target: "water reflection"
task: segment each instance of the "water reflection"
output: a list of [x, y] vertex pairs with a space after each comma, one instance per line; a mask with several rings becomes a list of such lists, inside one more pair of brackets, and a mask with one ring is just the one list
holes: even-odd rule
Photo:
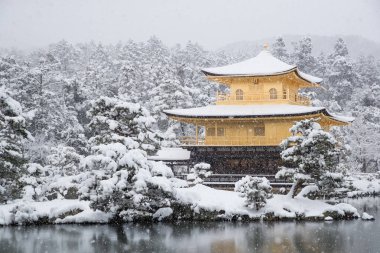
[[356, 200], [349, 200], [357, 207], [377, 217], [377, 221], [373, 222], [353, 221], [329, 222], [292, 222], [270, 223], [188, 223], [184, 222], [173, 224], [155, 224], [145, 225], [127, 224], [122, 226], [104, 225], [74, 225], [14, 227], [0, 227], [0, 252], [121, 252], [179, 252], [183, 253], [202, 252], [218, 253], [267, 252], [279, 253], [290, 252], [308, 253], [315, 252], [329, 252], [334, 253], [347, 252], [380, 252], [380, 227], [378, 223], [380, 219], [380, 214], [378, 209], [380, 205], [380, 198], [367, 198]]

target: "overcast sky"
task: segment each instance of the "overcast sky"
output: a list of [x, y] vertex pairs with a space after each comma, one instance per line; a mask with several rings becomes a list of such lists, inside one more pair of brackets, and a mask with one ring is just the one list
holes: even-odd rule
[[154, 35], [170, 45], [177, 43], [184, 43], [189, 40], [199, 43], [209, 49], [216, 49], [229, 43], [245, 40], [252, 40], [288, 34], [329, 35], [359, 35], [380, 43], [380, 0], [260, 0], [262, 1], [245, 0], [123, 0], [0, 0], [0, 47], [12, 47], [27, 49], [43, 46], [49, 43], [65, 39], [71, 42], [101, 41], [107, 43], [114, 43], [131, 39], [139, 41], [145, 40]]

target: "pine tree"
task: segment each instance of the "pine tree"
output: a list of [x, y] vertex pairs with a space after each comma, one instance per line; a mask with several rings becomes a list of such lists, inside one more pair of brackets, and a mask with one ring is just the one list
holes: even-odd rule
[[297, 43], [293, 44], [294, 48], [294, 52], [292, 54], [292, 58], [293, 62], [291, 62], [301, 69], [305, 73], [313, 74], [316, 68], [316, 60], [312, 54], [312, 43], [311, 38], [307, 37], [304, 38]]
[[289, 193], [290, 197], [294, 197], [298, 190], [306, 182], [311, 182], [319, 185], [326, 172], [336, 172], [338, 166], [341, 149], [340, 149], [336, 140], [330, 133], [323, 131], [321, 127], [315, 119], [298, 121], [290, 130], [292, 134], [292, 136], [284, 140], [280, 145], [283, 149], [281, 153], [282, 159], [288, 168], [284, 168], [277, 173], [276, 177], [282, 177], [283, 175], [292, 176], [294, 180], [294, 183]]
[[89, 140], [92, 154], [86, 157], [83, 164], [86, 170], [93, 171], [95, 178], [91, 187], [91, 206], [95, 209], [113, 213], [119, 218], [125, 220], [152, 218], [154, 213], [160, 208], [170, 206], [170, 201], [173, 197], [172, 186], [166, 177], [168, 173], [161, 170], [171, 170], [165, 165], [148, 161], [147, 156], [155, 151], [158, 142], [156, 134], [151, 129], [154, 120], [145, 109], [138, 104], [129, 103], [117, 98], [102, 97], [93, 102], [89, 115], [91, 119], [89, 127], [93, 135]]
[[198, 184], [202, 184], [206, 178], [212, 175], [211, 167], [210, 164], [204, 163], [198, 163], [192, 168], [191, 168], [190, 172], [187, 176], [187, 180], [191, 186]]
[[357, 77], [353, 69], [353, 65], [351, 59], [349, 58], [348, 51], [347, 47], [345, 43], [342, 39], [338, 39], [334, 47], [334, 52], [328, 56], [327, 62], [329, 66], [327, 74], [327, 78], [326, 83], [329, 85], [330, 91], [333, 95], [333, 98], [340, 104], [344, 106], [351, 97], [354, 85], [357, 85]]
[[289, 60], [289, 55], [287, 51], [285, 43], [282, 37], [278, 37], [273, 45], [271, 50], [274, 56], [281, 60], [285, 62], [288, 62]]
[[239, 192], [241, 197], [245, 198], [245, 206], [254, 209], [258, 210], [266, 205], [268, 199], [272, 198], [273, 196], [271, 192], [272, 188], [269, 183], [269, 181], [264, 177], [257, 177], [247, 176], [242, 178], [242, 179], [235, 183], [235, 192]]
[[22, 116], [22, 109], [19, 103], [10, 97], [8, 93], [5, 89], [0, 87], [0, 203], [18, 197], [20, 193], [20, 186], [18, 180], [23, 172], [23, 166], [26, 162], [24, 157], [22, 145], [24, 141], [30, 140], [31, 136], [26, 129], [26, 124], [25, 120]]

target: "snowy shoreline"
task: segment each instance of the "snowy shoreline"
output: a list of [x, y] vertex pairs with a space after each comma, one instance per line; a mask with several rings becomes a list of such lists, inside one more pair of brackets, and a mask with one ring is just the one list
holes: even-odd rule
[[[180, 204], [176, 204], [170, 207], [161, 208], [152, 216], [146, 217], [133, 222], [156, 222], [161, 221], [165, 222], [186, 221], [244, 221], [248, 222], [261, 221], [311, 221], [346, 220], [357, 219], [361, 217], [356, 208], [348, 204], [342, 203], [332, 205], [320, 200], [312, 200], [297, 195], [294, 199], [286, 195], [276, 195], [268, 201], [266, 206], [258, 211], [248, 208], [244, 206], [244, 199], [236, 192], [218, 190], [202, 185], [197, 185], [187, 188], [178, 188], [176, 197]], [[0, 225], [31, 225], [54, 224], [86, 224], [117, 223], [122, 222], [115, 219], [114, 215], [97, 210], [95, 211], [89, 207], [89, 201], [72, 200], [54, 200], [42, 202], [27, 202], [20, 200], [0, 206]], [[364, 219], [368, 216], [363, 215]]]

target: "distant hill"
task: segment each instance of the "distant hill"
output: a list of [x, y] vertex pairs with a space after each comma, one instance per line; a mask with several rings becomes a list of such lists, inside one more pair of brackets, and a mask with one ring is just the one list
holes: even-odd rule
[[[377, 43], [359, 36], [321, 36], [311, 35], [307, 37], [311, 37], [313, 45], [313, 53], [316, 57], [322, 52], [329, 54], [333, 49], [334, 45], [338, 38], [342, 38], [346, 43], [350, 53], [351, 57], [356, 58], [362, 55], [372, 55], [378, 59], [380, 59], [380, 43]], [[276, 37], [271, 37], [264, 39], [260, 39], [253, 41], [242, 41], [229, 44], [219, 49], [218, 51], [223, 51], [228, 54], [240, 55], [241, 54], [252, 56], [256, 55], [262, 48], [264, 43], [268, 42], [270, 45], [274, 43]], [[306, 36], [302, 35], [284, 35], [283, 38], [286, 44], [287, 48], [290, 52], [293, 50], [292, 42], [296, 42]]]

